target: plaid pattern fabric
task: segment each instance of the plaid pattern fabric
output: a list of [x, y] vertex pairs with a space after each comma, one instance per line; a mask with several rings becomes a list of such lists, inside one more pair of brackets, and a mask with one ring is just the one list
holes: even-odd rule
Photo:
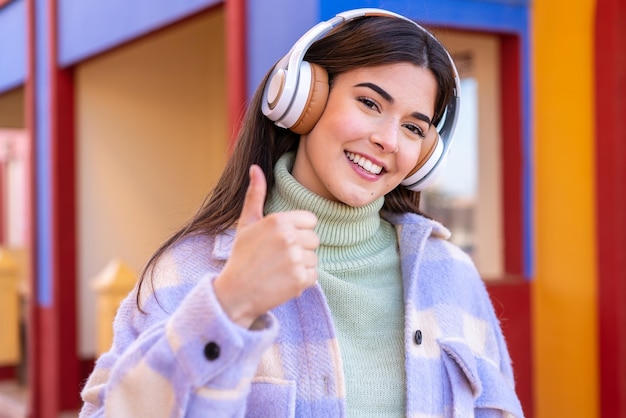
[[[145, 315], [138, 311], [133, 291], [120, 307], [114, 326], [115, 332], [112, 349], [100, 358], [82, 393], [85, 401], [80, 417], [345, 417], [345, 394], [342, 363], [331, 316], [321, 289], [317, 285], [258, 320], [256, 330], [245, 330], [233, 324], [221, 309], [212, 290], [212, 282], [230, 253], [232, 233], [215, 237], [191, 237], [180, 243], [161, 260], [154, 274], [154, 293], [142, 292]], [[398, 231], [405, 295], [405, 337], [407, 384], [407, 416], [414, 418], [451, 417], [523, 417], [522, 410], [514, 390], [512, 367], [503, 337], [483, 283], [467, 255], [446, 241], [448, 231], [437, 223], [416, 215], [388, 216]], [[219, 347], [219, 356], [210, 361], [205, 354], [205, 347], [211, 341]], [[422, 335], [418, 345], [415, 337], [417, 330]]]

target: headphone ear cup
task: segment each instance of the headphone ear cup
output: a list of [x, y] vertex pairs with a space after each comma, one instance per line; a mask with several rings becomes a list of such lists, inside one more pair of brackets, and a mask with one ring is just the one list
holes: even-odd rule
[[429, 133], [423, 141], [417, 163], [413, 170], [409, 174], [407, 178], [414, 174], [423, 167], [426, 166], [430, 158], [433, 158], [437, 146], [437, 142], [440, 141], [440, 138], [433, 126], [433, 129], [429, 129]]
[[[308, 91], [308, 96], [303, 109], [298, 119], [289, 129], [298, 134], [306, 134], [311, 131], [321, 116], [325, 108], [328, 99], [329, 89], [328, 75], [326, 70], [322, 67], [316, 64], [307, 63], [310, 67], [311, 71], [310, 86], [307, 90], [305, 86], [302, 86], [303, 91]], [[300, 87], [298, 91], [300, 95]]]

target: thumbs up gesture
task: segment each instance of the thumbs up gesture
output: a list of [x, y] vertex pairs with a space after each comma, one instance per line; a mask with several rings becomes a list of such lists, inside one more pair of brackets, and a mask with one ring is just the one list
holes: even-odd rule
[[246, 328], [250, 326], [257, 317], [293, 298], [297, 297], [307, 288], [315, 284], [317, 277], [317, 256], [315, 251], [319, 245], [319, 238], [313, 230], [318, 220], [313, 213], [305, 211], [293, 211], [277, 213], [264, 216], [263, 211], [267, 190], [265, 175], [259, 166], [253, 165], [250, 169], [250, 182], [238, 223], [231, 255], [224, 268], [214, 282], [215, 293], [224, 310], [234, 322]]

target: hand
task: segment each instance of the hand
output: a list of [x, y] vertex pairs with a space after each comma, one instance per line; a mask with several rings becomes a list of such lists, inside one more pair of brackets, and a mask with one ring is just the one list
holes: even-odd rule
[[215, 279], [214, 286], [216, 295], [224, 310], [233, 321], [247, 329], [259, 316], [289, 300], [298, 296], [317, 281], [317, 256], [315, 251], [319, 245], [319, 238], [313, 230], [318, 220], [313, 213], [305, 211], [294, 211], [278, 213], [262, 216], [267, 190], [265, 175], [259, 166], [253, 165], [250, 169], [250, 182], [238, 223], [231, 255], [220, 275]]

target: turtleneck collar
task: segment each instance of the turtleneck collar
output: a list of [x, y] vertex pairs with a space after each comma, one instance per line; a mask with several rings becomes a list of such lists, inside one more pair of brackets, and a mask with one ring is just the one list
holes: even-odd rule
[[275, 180], [275, 185], [265, 207], [266, 213], [296, 210], [307, 210], [313, 212], [318, 218], [318, 223], [315, 230], [319, 237], [321, 246], [353, 246], [368, 240], [373, 237], [379, 229], [381, 221], [379, 212], [384, 202], [384, 196], [363, 207], [352, 207], [341, 203], [328, 200], [319, 196], [302, 186], [291, 174], [295, 158], [295, 153], [289, 152], [280, 157], [274, 168]]

